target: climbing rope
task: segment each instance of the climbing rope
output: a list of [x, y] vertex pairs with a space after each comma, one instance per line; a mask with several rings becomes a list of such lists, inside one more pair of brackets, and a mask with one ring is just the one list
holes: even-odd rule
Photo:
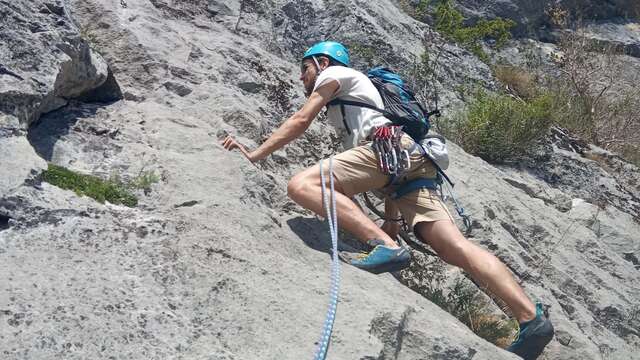
[[326, 315], [323, 329], [314, 358], [314, 360], [324, 360], [326, 356], [330, 340], [337, 307], [338, 299], [340, 272], [337, 243], [338, 237], [336, 200], [334, 187], [333, 168], [333, 157], [330, 157], [329, 162], [330, 190], [331, 204], [326, 189], [326, 184], [322, 159], [320, 162], [320, 171], [322, 187], [322, 195], [324, 208], [326, 209], [332, 243], [332, 269], [330, 295], [330, 300], [328, 309]]

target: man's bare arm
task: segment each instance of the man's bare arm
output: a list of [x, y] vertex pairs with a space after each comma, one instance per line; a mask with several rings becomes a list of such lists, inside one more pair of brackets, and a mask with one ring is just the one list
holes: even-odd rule
[[330, 100], [333, 95], [338, 89], [339, 85], [337, 81], [334, 80], [322, 85], [311, 94], [302, 108], [295, 113], [271, 134], [268, 139], [255, 150], [249, 153], [245, 148], [229, 136], [223, 142], [224, 149], [231, 150], [237, 148], [252, 162], [264, 159], [272, 153], [276, 151], [300, 136], [304, 133], [321, 110]]

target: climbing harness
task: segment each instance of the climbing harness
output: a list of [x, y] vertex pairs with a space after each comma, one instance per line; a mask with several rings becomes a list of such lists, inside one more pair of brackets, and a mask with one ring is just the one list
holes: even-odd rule
[[[465, 212], [456, 199], [453, 190], [454, 184], [444, 172], [440, 165], [445, 163], [448, 167], [448, 157], [444, 138], [437, 136], [428, 136], [420, 142], [414, 140], [414, 144], [409, 150], [403, 149], [400, 140], [403, 134], [402, 127], [393, 125], [376, 128], [373, 134], [371, 146], [376, 154], [380, 171], [385, 174], [391, 176], [387, 186], [396, 187], [390, 197], [395, 200], [420, 189], [429, 189], [437, 191], [444, 202], [450, 197], [453, 201], [455, 210], [462, 220], [465, 227], [465, 233], [469, 233], [471, 229], [471, 218]], [[415, 150], [419, 150], [423, 157], [429, 159], [438, 172], [435, 178], [418, 178], [396, 186], [396, 182], [406, 170], [410, 169], [411, 165], [410, 156]], [[446, 189], [448, 195], [444, 194]]]
[[329, 160], [330, 194], [331, 200], [326, 192], [326, 184], [323, 166], [323, 160], [320, 160], [320, 171], [322, 187], [322, 194], [323, 204], [327, 214], [332, 243], [332, 269], [329, 306], [327, 311], [322, 334], [315, 353], [314, 360], [324, 360], [326, 356], [330, 340], [336, 313], [339, 293], [340, 270], [337, 245], [338, 239], [337, 212], [333, 173], [333, 156]]
[[374, 132], [372, 138], [372, 147], [377, 156], [379, 169], [385, 174], [397, 176], [409, 169], [411, 164], [409, 152], [402, 148], [400, 140], [402, 136], [401, 126], [383, 126], [377, 128]]

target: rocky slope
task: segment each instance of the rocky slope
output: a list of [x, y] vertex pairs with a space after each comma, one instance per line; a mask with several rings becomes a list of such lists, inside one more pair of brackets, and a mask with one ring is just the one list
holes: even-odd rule
[[[329, 37], [349, 44], [358, 69], [383, 60], [395, 67], [410, 66], [436, 35], [428, 26], [411, 19], [395, 3], [355, 1], [170, 1], [0, 1], [0, 170], [0, 352], [5, 359], [73, 358], [310, 359], [318, 339], [328, 299], [330, 255], [327, 226], [286, 199], [286, 180], [295, 172], [338, 150], [338, 136], [321, 121], [316, 121], [305, 136], [255, 167], [238, 154], [225, 152], [217, 142], [227, 132], [253, 147], [304, 101], [297, 77], [298, 57], [310, 43]], [[582, 147], [558, 130], [542, 152], [519, 167], [495, 167], [452, 145], [452, 175], [460, 198], [475, 220], [471, 238], [504, 260], [532, 297], [547, 303], [558, 334], [544, 355], [549, 359], [631, 359], [640, 350], [640, 279], [639, 170], [613, 155], [589, 146]], [[513, 359], [517, 358], [478, 337], [457, 320], [389, 275], [375, 276], [344, 265], [340, 301], [329, 359]], [[115, 175], [129, 180], [144, 171], [155, 171], [161, 178], [134, 208], [99, 203], [41, 181], [39, 175], [49, 162], [106, 178]], [[454, 89], [469, 82], [495, 87], [489, 68], [463, 49], [446, 43], [435, 85], [443, 106], [453, 109], [463, 101]]]

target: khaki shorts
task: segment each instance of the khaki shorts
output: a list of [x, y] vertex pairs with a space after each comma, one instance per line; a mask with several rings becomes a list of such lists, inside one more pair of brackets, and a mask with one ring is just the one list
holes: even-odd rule
[[[378, 168], [378, 161], [372, 147], [368, 143], [351, 149], [334, 156], [333, 167], [334, 176], [340, 184], [346, 196], [351, 197], [360, 193], [372, 190], [379, 190], [386, 194], [390, 193], [394, 189], [383, 189], [390, 180], [390, 176], [382, 173]], [[399, 209], [403, 217], [412, 230], [417, 223], [424, 222], [431, 222], [441, 220], [448, 220], [453, 221], [451, 215], [435, 191], [428, 189], [420, 189], [392, 201]], [[396, 183], [401, 184], [409, 180], [421, 177], [432, 178], [436, 176], [436, 170], [429, 160], [424, 158], [418, 149], [411, 154], [411, 166]], [[404, 135], [401, 140], [403, 148], [410, 149], [414, 142], [408, 135]], [[324, 161], [324, 170], [328, 171], [328, 161]]]

